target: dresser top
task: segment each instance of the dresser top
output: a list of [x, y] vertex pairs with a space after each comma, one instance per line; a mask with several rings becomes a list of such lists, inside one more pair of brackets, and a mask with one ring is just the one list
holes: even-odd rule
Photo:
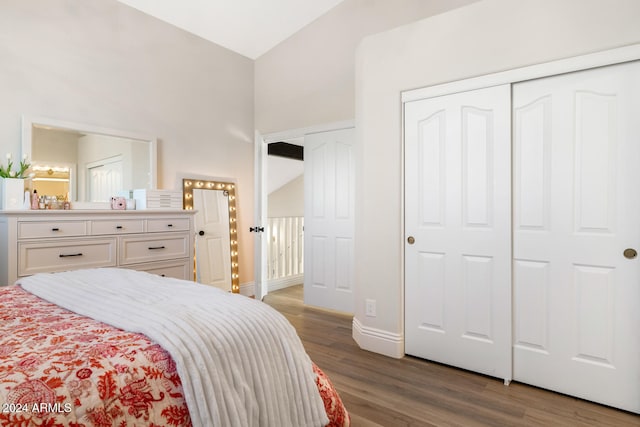
[[149, 217], [153, 216], [182, 215], [192, 215], [196, 213], [196, 210], [157, 209], [133, 210], [82, 210], [78, 209], [64, 210], [57, 209], [53, 210], [26, 210], [4, 211], [0, 211], [0, 217], [27, 217], [31, 218], [37, 216], [44, 218], [56, 216], [66, 216], [70, 217], [77, 216], [81, 216], [87, 218], [102, 216], [142, 216]]

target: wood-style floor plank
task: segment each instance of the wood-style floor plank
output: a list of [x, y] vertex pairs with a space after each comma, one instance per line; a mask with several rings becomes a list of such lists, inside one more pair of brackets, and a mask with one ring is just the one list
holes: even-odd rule
[[352, 317], [306, 306], [302, 304], [303, 288], [299, 285], [273, 292], [266, 296], [264, 301], [285, 315], [297, 330], [311, 359], [328, 375], [338, 391], [351, 416], [353, 427], [452, 426], [546, 426], [571, 427], [590, 426], [607, 427], [640, 426], [640, 416], [582, 400], [515, 382], [506, 387], [501, 380], [408, 356], [401, 359], [395, 359], [361, 350], [352, 338]]

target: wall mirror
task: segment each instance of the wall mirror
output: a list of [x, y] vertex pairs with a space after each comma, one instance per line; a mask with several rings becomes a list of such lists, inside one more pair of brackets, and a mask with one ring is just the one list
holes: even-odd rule
[[183, 196], [183, 208], [187, 210], [197, 210], [194, 216], [195, 230], [195, 278], [197, 282], [213, 286], [239, 294], [238, 253], [235, 184], [236, 183], [218, 179], [182, 178]]
[[69, 122], [48, 118], [24, 116], [22, 120], [22, 154], [31, 162], [32, 178], [31, 187], [36, 189], [40, 195], [67, 197], [73, 202], [105, 202], [122, 191], [145, 188], [156, 188], [157, 184], [156, 162], [157, 158], [156, 138], [128, 132]]

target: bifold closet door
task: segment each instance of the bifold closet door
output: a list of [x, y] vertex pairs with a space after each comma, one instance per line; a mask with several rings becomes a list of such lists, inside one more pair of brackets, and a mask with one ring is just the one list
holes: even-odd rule
[[511, 373], [511, 165], [510, 86], [506, 85], [405, 103], [405, 353], [509, 380]]
[[636, 254], [640, 244], [640, 193], [638, 172], [640, 165], [640, 61], [519, 83], [513, 86], [514, 149], [514, 379], [527, 383], [640, 413], [640, 265]]

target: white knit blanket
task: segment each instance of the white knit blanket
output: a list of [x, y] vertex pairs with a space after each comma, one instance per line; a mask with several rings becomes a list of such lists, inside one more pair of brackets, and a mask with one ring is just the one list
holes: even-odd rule
[[280, 314], [267, 305], [255, 300], [191, 282], [165, 278], [134, 270], [103, 268], [49, 274], [37, 274], [17, 281], [24, 289], [46, 300], [77, 313], [128, 331], [142, 333], [165, 348], [176, 362], [193, 426], [318, 426], [328, 424], [328, 419], [316, 385], [312, 364], [291, 324]]

